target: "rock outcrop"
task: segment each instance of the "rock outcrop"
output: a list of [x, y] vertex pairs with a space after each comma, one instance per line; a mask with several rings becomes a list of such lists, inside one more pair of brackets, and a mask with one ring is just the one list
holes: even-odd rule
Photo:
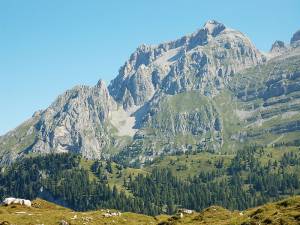
[[79, 86], [67, 91], [56, 99], [57, 100], [47, 109], [41, 113], [41, 118], [35, 126], [37, 131], [36, 140], [31, 150], [29, 151], [42, 153], [59, 152], [77, 152], [88, 158], [99, 158], [101, 154], [101, 150], [109, 146], [111, 142], [108, 133], [109, 127], [106, 122], [110, 114], [117, 106], [116, 104], [110, 96], [106, 87], [102, 81], [100, 81], [95, 87]]
[[98, 159], [106, 155], [110, 155], [109, 150], [113, 147], [118, 145], [117, 136], [133, 136], [134, 132], [133, 128], [134, 124], [134, 118], [130, 117], [114, 100], [110, 95], [103, 81], [100, 80], [97, 85], [93, 87], [83, 86], [78, 86], [60, 95], [52, 105], [40, 114], [41, 119], [34, 125], [37, 132], [35, 142], [29, 151], [37, 153], [49, 153], [72, 152], [82, 154], [85, 158], [94, 159]]
[[31, 151], [36, 152], [50, 153], [51, 152], [74, 152], [79, 153], [88, 158], [99, 158], [101, 155], [101, 150], [107, 148], [111, 143], [108, 133], [109, 126], [106, 122], [110, 114], [117, 106], [113, 99], [111, 98], [105, 85], [101, 80], [95, 87], [78, 86], [66, 92], [57, 98], [57, 100], [47, 109], [43, 112], [40, 120], [36, 126], [37, 132], [38, 130], [36, 141]]

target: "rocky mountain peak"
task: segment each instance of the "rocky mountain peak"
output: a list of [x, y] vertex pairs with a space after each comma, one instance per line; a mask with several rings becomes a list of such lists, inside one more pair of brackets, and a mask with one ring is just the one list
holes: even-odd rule
[[97, 85], [96, 85], [99, 89], [103, 89], [101, 88], [106, 89], [107, 89], [105, 82], [101, 79], [97, 82]]
[[211, 20], [206, 22], [202, 28], [192, 34], [184, 36], [176, 40], [160, 44], [156, 46], [141, 45], [130, 57], [121, 68], [118, 75], [110, 84], [108, 88], [111, 95], [116, 101], [123, 105], [124, 109], [128, 111], [140, 107], [152, 98], [157, 91], [162, 91], [168, 93], [176, 93], [188, 90], [198, 90], [209, 95], [222, 88], [223, 84], [227, 81], [228, 76], [246, 67], [258, 64], [263, 61], [261, 54], [246, 36], [240, 32], [232, 29], [228, 29], [221, 23]]
[[275, 54], [279, 54], [286, 50], [288, 48], [286, 47], [284, 42], [279, 40], [276, 40], [272, 45], [271, 50], [270, 48], [270, 53]]
[[298, 30], [298, 31], [294, 33], [292, 38], [291, 39], [290, 43], [292, 44], [290, 45], [298, 45], [296, 46], [300, 45], [300, 30]]
[[214, 20], [210, 20], [208, 21], [204, 24], [203, 28], [207, 30], [209, 35], [215, 36], [217, 35], [225, 29], [226, 29], [225, 25]]
[[96, 88], [96, 93], [97, 91], [99, 95], [103, 97], [108, 101], [112, 101], [112, 99], [110, 95], [107, 87], [104, 81], [103, 80], [99, 80], [97, 84], [94, 88], [95, 90]]

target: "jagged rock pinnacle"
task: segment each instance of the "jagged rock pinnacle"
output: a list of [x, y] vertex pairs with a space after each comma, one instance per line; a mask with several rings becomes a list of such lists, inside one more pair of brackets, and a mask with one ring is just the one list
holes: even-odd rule
[[104, 81], [101, 79], [100, 79], [97, 84], [96, 86], [101, 89], [104, 88], [106, 89], [106, 85]]
[[293, 34], [293, 38], [292, 36], [290, 43], [292, 44], [295, 44], [296, 42], [300, 42], [300, 30], [297, 31], [297, 32]]
[[217, 35], [225, 29], [226, 29], [225, 25], [214, 20], [210, 20], [208, 21], [204, 24], [204, 28], [209, 32], [207, 33], [213, 36], [216, 36]]
[[276, 40], [272, 45], [270, 52], [273, 53], [278, 53], [286, 49], [286, 47], [283, 41]]

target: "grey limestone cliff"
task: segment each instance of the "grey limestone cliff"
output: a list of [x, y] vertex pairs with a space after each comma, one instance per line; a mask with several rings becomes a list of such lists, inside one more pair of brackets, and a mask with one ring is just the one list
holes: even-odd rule
[[201, 91], [204, 95], [213, 95], [221, 89], [231, 75], [243, 69], [263, 62], [264, 58], [247, 37], [238, 31], [227, 28], [222, 24], [215, 21], [208, 21], [200, 30], [176, 40], [155, 46], [150, 46], [142, 45], [133, 53], [128, 61], [121, 68], [117, 77], [113, 80], [109, 86], [110, 93], [118, 103], [123, 104], [125, 110], [135, 109], [151, 99], [156, 92], [161, 89], [165, 92], [171, 94], [179, 93], [184, 91], [197, 90]]

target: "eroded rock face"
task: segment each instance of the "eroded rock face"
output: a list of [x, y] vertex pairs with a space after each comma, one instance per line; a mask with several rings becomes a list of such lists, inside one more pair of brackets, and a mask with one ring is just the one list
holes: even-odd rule
[[109, 125], [107, 121], [111, 112], [117, 107], [115, 102], [110, 96], [104, 83], [101, 81], [94, 87], [78, 86], [66, 92], [57, 98], [57, 100], [47, 109], [43, 112], [40, 120], [36, 126], [38, 133], [36, 141], [31, 151], [36, 152], [50, 153], [51, 152], [77, 152], [88, 158], [100, 158], [104, 148], [106, 148], [111, 144], [111, 140], [109, 136]]
[[146, 102], [151, 99], [158, 90], [162, 90], [169, 94], [174, 94], [191, 90], [199, 90], [206, 95], [213, 95], [221, 89], [232, 74], [245, 68], [251, 66], [261, 63], [265, 59], [246, 36], [239, 32], [225, 27], [224, 25], [215, 21], [208, 21], [200, 30], [176, 40], [155, 46], [150, 46], [142, 45], [132, 54], [130, 58], [120, 70], [118, 76], [113, 80], [109, 86], [110, 93], [116, 101], [122, 104], [126, 111], [141, 106]]

